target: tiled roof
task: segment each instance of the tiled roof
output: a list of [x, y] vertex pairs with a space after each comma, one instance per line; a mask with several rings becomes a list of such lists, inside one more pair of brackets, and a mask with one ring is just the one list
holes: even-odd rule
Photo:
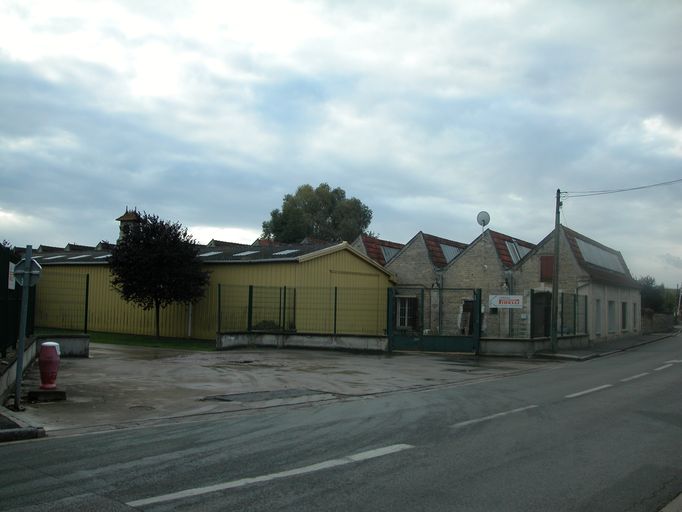
[[134, 210], [127, 210], [126, 208], [126, 212], [115, 220], [118, 221], [139, 221], [141, 220], [140, 216], [138, 212]]
[[207, 247], [239, 247], [248, 246], [248, 244], [244, 244], [232, 242], [224, 241], [213, 239], [207, 244]]
[[509, 245], [520, 247], [529, 251], [535, 248], [534, 244], [512, 237], [508, 235], [490, 230], [488, 230], [497, 251], [500, 260], [505, 268], [510, 268], [519, 261], [520, 258], [518, 258], [510, 253]]
[[59, 247], [44, 245], [41, 244], [37, 249], [37, 252], [41, 253], [54, 252], [60, 252], [64, 250], [63, 248]]
[[254, 241], [251, 245], [254, 246], [264, 247], [286, 245], [286, 244], [273, 240], [263, 238], [259, 238]]
[[380, 239], [366, 235], [361, 235], [362, 243], [364, 246], [367, 256], [384, 267], [392, 257], [391, 255], [387, 261], [386, 253], [393, 253], [397, 254], [398, 251], [404, 247], [404, 244]]
[[68, 252], [81, 252], [93, 250], [96, 248], [94, 246], [90, 246], [80, 245], [72, 243], [68, 243], [64, 249], [64, 250]]
[[[428, 234], [422, 233], [422, 236], [426, 245], [431, 262], [438, 268], [442, 268], [452, 261], [457, 254], [467, 248], [467, 244]], [[446, 254], [443, 247], [455, 248]]]
[[104, 240], [99, 242], [95, 248], [97, 250], [111, 250], [116, 245], [114, 244]]
[[[632, 277], [621, 253], [589, 238], [569, 228], [562, 226], [562, 228], [570, 247], [579, 264], [590, 276], [594, 280], [598, 282], [620, 286], [639, 288], [639, 284]], [[586, 261], [579, 246], [578, 240], [585, 242], [611, 254], [618, 259], [624, 272], [621, 272], [611, 269]]]

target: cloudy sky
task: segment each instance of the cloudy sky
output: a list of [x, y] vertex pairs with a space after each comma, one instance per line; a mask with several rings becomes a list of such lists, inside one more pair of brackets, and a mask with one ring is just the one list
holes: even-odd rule
[[[218, 239], [251, 242], [282, 197], [302, 183], [339, 185], [374, 211], [371, 229], [382, 237], [406, 243], [418, 230], [468, 243], [481, 232], [475, 216], [482, 209], [491, 213], [491, 228], [536, 243], [553, 228], [555, 191], [620, 189], [682, 178], [682, 2], [676, 1], [382, 1], [142, 1], [0, 0], [0, 237], [18, 245], [93, 244], [118, 237], [116, 219], [128, 205], [186, 225], [200, 242]], [[682, 183], [639, 191], [564, 200], [562, 221], [566, 225], [622, 252], [635, 276], [650, 274], [670, 287], [682, 282]]]

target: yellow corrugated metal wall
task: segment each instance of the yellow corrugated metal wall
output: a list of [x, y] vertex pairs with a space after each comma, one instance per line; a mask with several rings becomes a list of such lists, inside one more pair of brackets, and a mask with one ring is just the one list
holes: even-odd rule
[[[36, 302], [36, 327], [42, 327], [79, 330], [84, 329], [86, 275], [89, 275], [88, 330], [96, 331], [151, 335], [155, 335], [154, 314], [153, 310], [146, 311], [121, 299], [119, 293], [113, 289], [110, 283], [111, 277], [108, 266], [102, 265], [67, 265], [61, 266], [45, 265], [37, 287]], [[186, 305], [172, 305], [160, 312], [160, 331], [162, 336], [182, 337], [187, 335], [188, 309]]]
[[[206, 268], [211, 274], [205, 297], [192, 306], [190, 327], [190, 308], [185, 305], [173, 305], [161, 311], [161, 336], [186, 337], [191, 328], [191, 337], [214, 340], [218, 326], [218, 284], [222, 288], [221, 301], [229, 301], [230, 313], [235, 316], [235, 325], [245, 320], [248, 298], [248, 286], [274, 288], [287, 287], [289, 291], [288, 300], [290, 309], [295, 300], [296, 308], [295, 318], [290, 320], [298, 332], [317, 333], [334, 333], [334, 304], [336, 304], [336, 332], [340, 334], [383, 334], [386, 322], [386, 291], [391, 285], [388, 275], [350, 251], [344, 249], [298, 263], [287, 262], [227, 264], [206, 264]], [[125, 302], [110, 284], [111, 276], [107, 265], [46, 265], [37, 289], [36, 326], [82, 330], [84, 311], [84, 289], [85, 275], [90, 274], [88, 328], [93, 331], [154, 335], [154, 313]], [[223, 312], [223, 331], [230, 326]], [[66, 303], [69, 315], [63, 313]]]

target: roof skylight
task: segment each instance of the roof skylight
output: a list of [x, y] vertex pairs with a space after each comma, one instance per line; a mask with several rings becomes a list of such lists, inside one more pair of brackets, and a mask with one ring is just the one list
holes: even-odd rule
[[395, 257], [400, 250], [401, 249], [391, 247], [383, 246], [381, 246], [381, 250], [384, 257], [385, 262], [387, 263]]
[[278, 256], [292, 254], [300, 251], [298, 250], [300, 249], [286, 249], [288, 250], [284, 250], [277, 252], [273, 253], [273, 256]]
[[208, 257], [220, 254], [223, 252], [219, 251], [210, 251], [212, 252], [202, 253], [204, 254], [199, 254], [199, 257]]
[[619, 257], [615, 254], [583, 240], [576, 238], [576, 242], [585, 261], [592, 264], [620, 273], [625, 273], [625, 270], [622, 265]]
[[45, 258], [46, 262], [48, 260], [52, 260], [60, 258], [64, 258], [66, 256], [64, 255], [56, 255], [58, 256], [53, 256]]
[[450, 263], [457, 255], [461, 253], [461, 249], [457, 247], [444, 244], [439, 244], [442, 250], [447, 263]]
[[86, 258], [90, 256], [89, 254], [83, 254], [85, 255], [80, 255], [67, 258], [70, 260], [74, 260], [79, 259]]
[[248, 251], [244, 251], [239, 253], [237, 253], [232, 256], [245, 256], [255, 254], [259, 252], [261, 252], [257, 250], [252, 250]]
[[515, 240], [511, 241], [506, 241], [505, 243], [508, 250], [510, 254], [513, 264], [518, 263], [524, 256], [530, 252], [530, 248], [521, 245]]

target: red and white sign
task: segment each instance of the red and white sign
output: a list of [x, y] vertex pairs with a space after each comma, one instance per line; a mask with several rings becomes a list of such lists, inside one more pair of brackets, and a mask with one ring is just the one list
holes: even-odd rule
[[15, 264], [10, 262], [9, 264], [8, 285], [8, 289], [13, 291], [16, 287], [16, 282], [14, 273], [15, 265]]
[[523, 309], [523, 295], [489, 295], [489, 307], [492, 308]]

